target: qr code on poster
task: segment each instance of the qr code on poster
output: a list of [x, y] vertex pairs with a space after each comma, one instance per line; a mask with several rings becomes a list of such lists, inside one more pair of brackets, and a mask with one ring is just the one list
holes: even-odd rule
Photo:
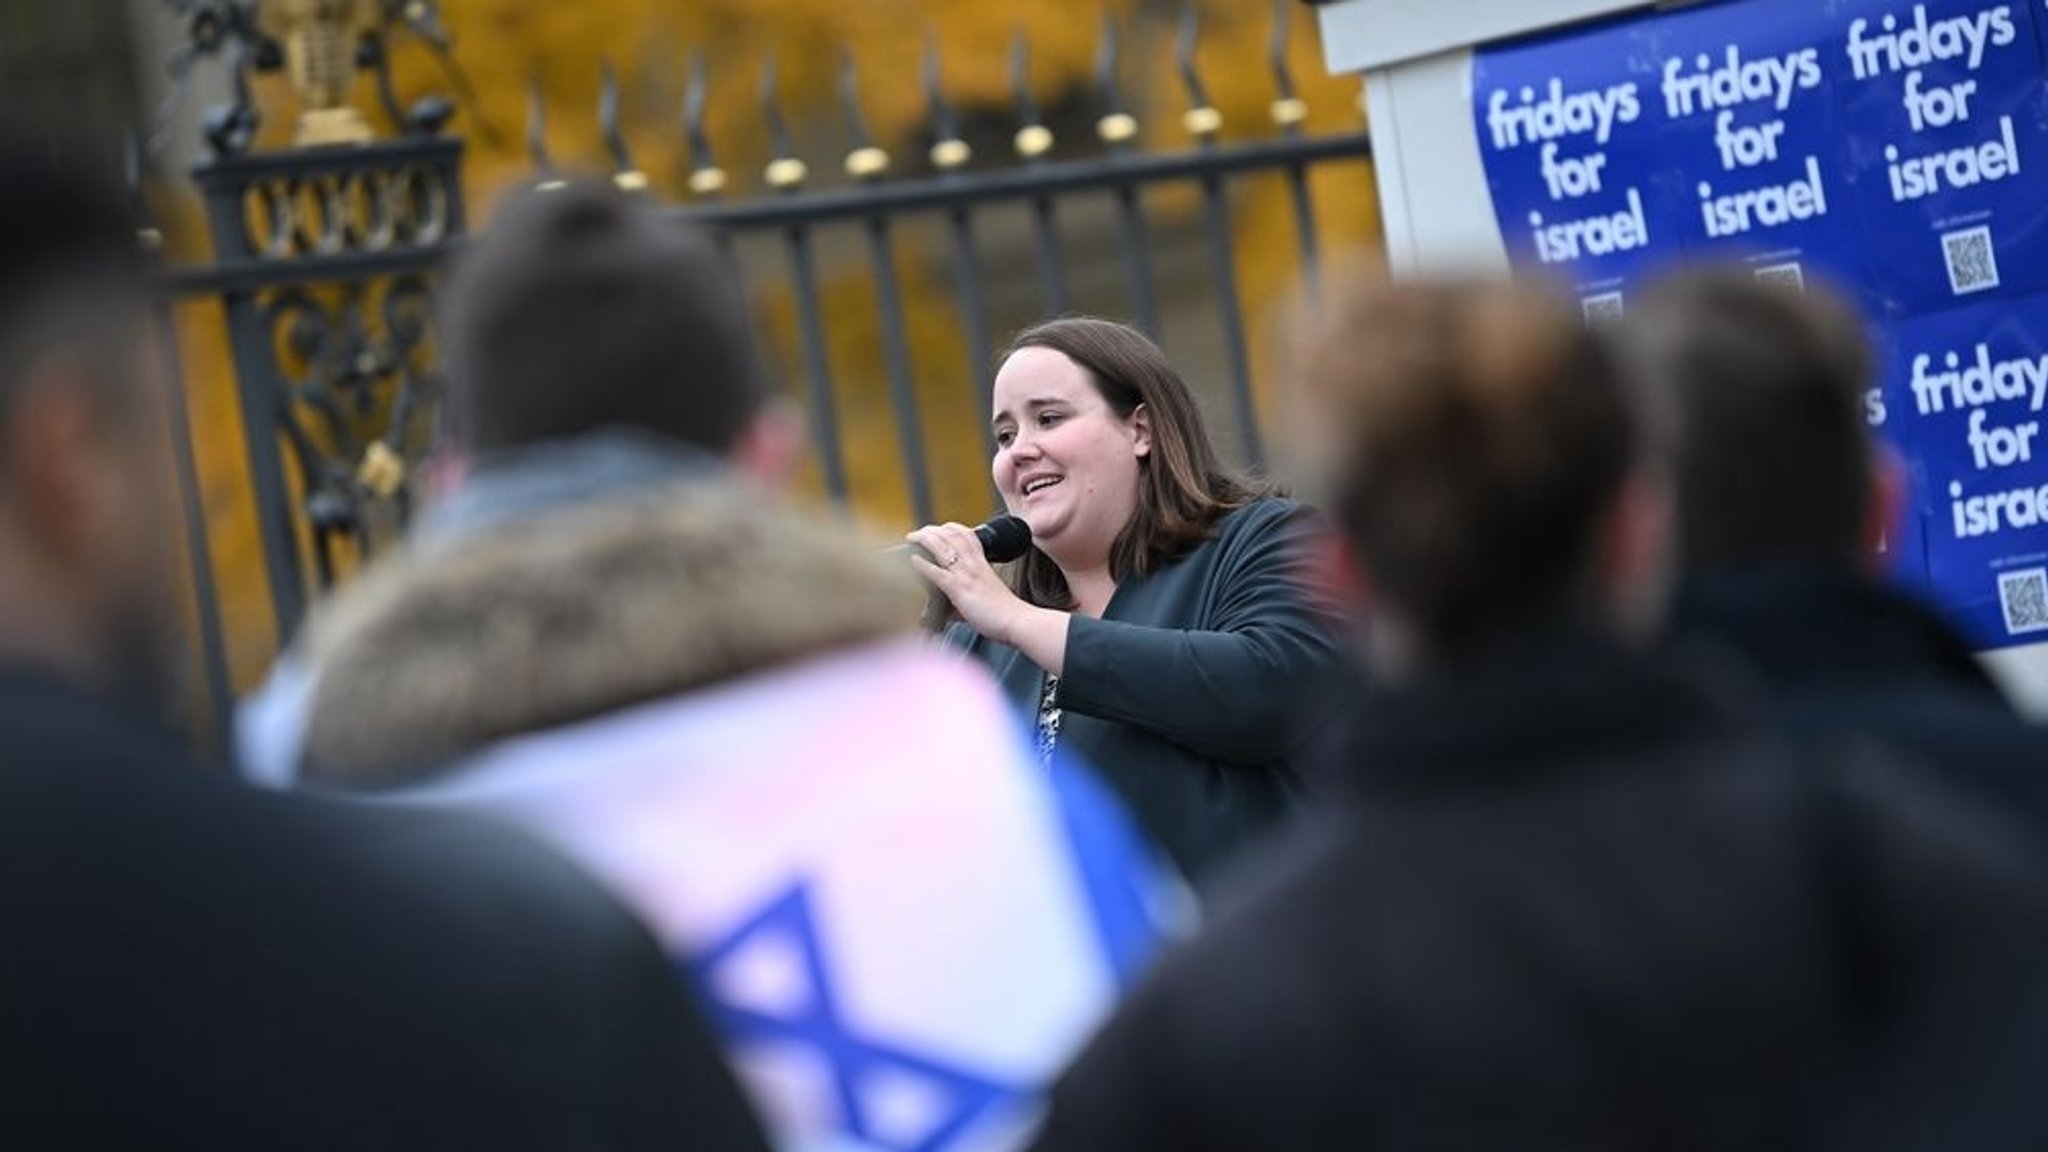
[[2007, 632], [2011, 634], [2048, 630], [2048, 567], [1999, 574], [1999, 595]]
[[1998, 288], [2001, 281], [1991, 234], [1988, 225], [1945, 234], [1941, 237], [1949, 280], [1954, 294], [1960, 295]]
[[1754, 277], [1757, 283], [1767, 288], [1795, 292], [1803, 292], [1805, 288], [1801, 264], [1795, 262], [1759, 267], [1754, 270]]
[[1624, 297], [1621, 292], [1609, 292], [1583, 298], [1582, 303], [1584, 317], [1588, 323], [1600, 323], [1620, 320], [1625, 316]]

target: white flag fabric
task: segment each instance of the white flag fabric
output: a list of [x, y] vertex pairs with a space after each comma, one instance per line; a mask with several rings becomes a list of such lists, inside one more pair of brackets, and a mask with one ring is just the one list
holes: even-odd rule
[[568, 852], [640, 913], [724, 1030], [731, 1058], [781, 1148], [791, 1151], [965, 1152], [1015, 1147], [1029, 1134], [1044, 1092], [1168, 936], [1189, 924], [1187, 900], [1097, 783], [1072, 765], [1037, 766], [1024, 724], [978, 667], [918, 645], [894, 644], [835, 656], [506, 743], [401, 797], [506, 816]]

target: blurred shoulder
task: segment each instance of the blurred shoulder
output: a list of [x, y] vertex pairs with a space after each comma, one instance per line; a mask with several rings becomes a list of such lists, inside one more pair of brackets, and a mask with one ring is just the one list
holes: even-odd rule
[[1989, 900], [2009, 927], [2029, 918], [2037, 928], [2048, 925], [2048, 850], [2025, 812], [1995, 802], [1949, 777], [1949, 767], [1919, 760], [1900, 750], [1859, 736], [1807, 740], [1800, 746], [1813, 758], [1827, 811], [1840, 814], [1823, 828], [1898, 889], [1955, 915], [1965, 908], [1964, 891]]
[[1286, 497], [1260, 496], [1241, 506], [1220, 512], [1209, 525], [1204, 536], [1179, 557], [1176, 563], [1194, 562], [1196, 566], [1236, 563], [1278, 547], [1290, 548], [1294, 539], [1302, 534], [1306, 513], [1301, 505]]
[[516, 828], [484, 817], [348, 797], [263, 789], [232, 780], [204, 780], [176, 791], [183, 799], [165, 819], [185, 818], [189, 832], [171, 867], [184, 873], [182, 883], [193, 899], [237, 908], [282, 937], [300, 939], [309, 931], [350, 941], [328, 953], [338, 969], [380, 958], [386, 942], [402, 941], [423, 967], [452, 975], [471, 964], [487, 964], [505, 980], [524, 973], [527, 987], [544, 994], [547, 981], [598, 977], [618, 957], [651, 947], [633, 917], [597, 884], [556, 852]]
[[1287, 496], [1264, 496], [1229, 512], [1218, 522], [1210, 539], [1196, 551], [1220, 572], [1262, 578], [1286, 573], [1292, 575], [1315, 558], [1325, 527], [1321, 514], [1311, 507]]
[[1218, 537], [1224, 539], [1255, 536], [1267, 533], [1295, 531], [1313, 525], [1316, 515], [1310, 507], [1290, 497], [1278, 495], [1268, 495], [1259, 497], [1225, 515], [1218, 523]]
[[1357, 896], [1360, 864], [1352, 835], [1343, 820], [1333, 816], [1306, 815], [1282, 835], [1243, 854], [1223, 877], [1209, 885], [1205, 895], [1201, 930], [1191, 943], [1173, 954], [1158, 975], [1167, 996], [1230, 985], [1248, 990], [1278, 972], [1292, 973], [1264, 992], [1286, 998], [1300, 970], [1294, 965], [1273, 963], [1275, 957], [1321, 952], [1313, 940], [1321, 925], [1349, 919], [1342, 912]]
[[1173, 1077], [1182, 1087], [1234, 1079], [1269, 1057], [1284, 1067], [1306, 1037], [1320, 1033], [1337, 988], [1344, 986], [1357, 958], [1342, 949], [1342, 926], [1359, 920], [1347, 895], [1351, 865], [1343, 838], [1326, 829], [1310, 828], [1249, 857], [1207, 895], [1200, 931], [1189, 941], [1168, 950], [1119, 1011], [1118, 1029], [1145, 1050], [1175, 1052]]
[[1224, 876], [1210, 886], [1205, 897], [1209, 929], [1229, 934], [1265, 932], [1328, 897], [1331, 889], [1348, 885], [1347, 877], [1359, 866], [1355, 860], [1356, 839], [1353, 819], [1344, 808], [1336, 807], [1304, 812], [1281, 833], [1245, 851]]

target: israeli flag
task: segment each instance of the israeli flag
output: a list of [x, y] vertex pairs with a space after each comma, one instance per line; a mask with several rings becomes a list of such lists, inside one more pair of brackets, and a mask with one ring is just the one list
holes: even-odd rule
[[1031, 1134], [1043, 1094], [1167, 938], [1190, 926], [1190, 904], [1093, 778], [1069, 765], [1039, 768], [1020, 720], [979, 668], [919, 645], [890, 645], [809, 663], [504, 744], [403, 798], [510, 817], [578, 859], [643, 916], [722, 1027], [732, 1061], [781, 1148], [797, 1152], [933, 1152], [1015, 1148]]

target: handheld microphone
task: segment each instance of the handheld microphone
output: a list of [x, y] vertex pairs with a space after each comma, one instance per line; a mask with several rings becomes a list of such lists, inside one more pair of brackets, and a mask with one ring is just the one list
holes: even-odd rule
[[[981, 545], [986, 559], [992, 563], [1006, 563], [1020, 558], [1029, 548], [1031, 541], [1031, 531], [1027, 522], [1015, 515], [1003, 515], [991, 519], [974, 529], [974, 534]], [[906, 544], [886, 549], [885, 554], [900, 556], [925, 555], [923, 550], [914, 545]], [[926, 554], [926, 560], [934, 559]]]

